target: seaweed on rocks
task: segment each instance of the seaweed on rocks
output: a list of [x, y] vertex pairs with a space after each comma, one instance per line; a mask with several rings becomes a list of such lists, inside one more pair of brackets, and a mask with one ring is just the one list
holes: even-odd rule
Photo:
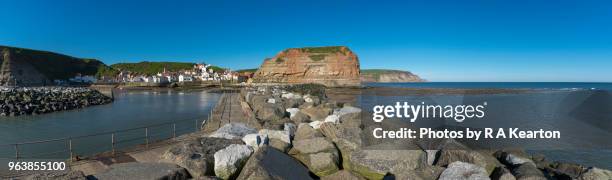
[[327, 88], [323, 85], [319, 84], [298, 84], [294, 85], [291, 85], [286, 87], [286, 90], [290, 92], [298, 93], [303, 94], [309, 94], [312, 96], [316, 96], [320, 98], [321, 99], [325, 99], [326, 97], [325, 88]]

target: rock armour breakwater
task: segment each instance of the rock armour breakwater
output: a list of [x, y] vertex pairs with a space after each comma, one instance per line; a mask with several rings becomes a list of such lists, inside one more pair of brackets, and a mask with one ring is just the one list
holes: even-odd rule
[[112, 98], [106, 96], [95, 90], [87, 88], [63, 87], [38, 87], [34, 88], [20, 87], [18, 88], [4, 88], [0, 89], [0, 116], [15, 116], [33, 114], [40, 114], [58, 111], [76, 109], [94, 105], [106, 104], [112, 102]]

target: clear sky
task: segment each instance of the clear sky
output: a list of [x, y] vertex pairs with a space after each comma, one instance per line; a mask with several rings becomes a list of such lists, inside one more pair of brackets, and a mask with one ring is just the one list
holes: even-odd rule
[[427, 1], [323, 1], [255, 0], [141, 1], [51, 1], [9, 0], [0, 2], [0, 45], [5, 45], [52, 51], [74, 56], [100, 59], [106, 63], [149, 61], [168, 61], [205, 62], [235, 69], [259, 67], [264, 58], [273, 56], [285, 48], [310, 46], [347, 45], [359, 56], [362, 68], [385, 68], [409, 70], [431, 81], [571, 81], [612, 82], [612, 3], [608, 1], [541, 1], [537, 0]]

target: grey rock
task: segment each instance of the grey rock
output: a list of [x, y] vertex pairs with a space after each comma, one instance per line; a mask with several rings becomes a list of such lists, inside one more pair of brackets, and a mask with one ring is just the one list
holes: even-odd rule
[[556, 163], [555, 168], [555, 174], [562, 175], [575, 179], [579, 177], [581, 173], [585, 171], [585, 168], [582, 166], [577, 164], [571, 163]]
[[436, 165], [441, 166], [445, 166], [450, 164], [456, 161], [466, 162], [468, 163], [475, 164], [484, 168], [489, 175], [500, 163], [494, 157], [474, 150], [470, 150], [442, 149], [438, 158]]
[[292, 145], [281, 140], [275, 139], [270, 139], [269, 142], [269, 146], [270, 146], [277, 149], [278, 150], [284, 152], [288, 152], [288, 151], [291, 146]]
[[296, 132], [294, 136], [294, 140], [298, 140], [309, 139], [317, 137], [323, 137], [323, 134], [320, 132], [316, 130], [307, 124], [305, 123], [301, 123], [303, 124], [299, 124]]
[[176, 164], [187, 169], [193, 177], [201, 177], [214, 175], [214, 153], [232, 144], [242, 144], [242, 141], [238, 139], [231, 140], [222, 138], [214, 138], [206, 137], [195, 140], [185, 142], [175, 145], [164, 153], [161, 158], [161, 162], [167, 162]]
[[164, 180], [184, 180], [190, 177], [185, 169], [176, 165], [167, 163], [143, 163], [132, 162], [128, 163], [115, 164], [111, 166], [109, 171], [93, 175], [99, 180], [104, 180], [127, 179], [141, 179]]
[[246, 162], [249, 157], [253, 151], [252, 149], [245, 145], [232, 144], [225, 148], [216, 152], [214, 155], [214, 167], [215, 175], [223, 179], [229, 179], [236, 176], [239, 171]]
[[303, 123], [307, 123], [311, 122], [310, 117], [304, 113], [299, 111], [297, 112], [296, 112], [294, 116], [290, 118], [294, 123], [298, 124]]
[[281, 180], [302, 180], [313, 179], [309, 177], [308, 169], [300, 163], [289, 156], [275, 149], [268, 146], [263, 146], [251, 156], [245, 165], [237, 178], [239, 180], [245, 180], [249, 179], [256, 180], [268, 179]]
[[209, 136], [210, 137], [222, 138], [229, 139], [240, 139], [246, 135], [249, 134], [255, 133], [258, 131], [255, 129], [247, 126], [246, 124], [242, 123], [229, 123], [224, 125]]
[[316, 153], [314, 154], [310, 154], [309, 157], [309, 161], [307, 165], [307, 166], [311, 172], [318, 176], [326, 176], [334, 173], [338, 171], [339, 169], [338, 165], [339, 163], [339, 158], [337, 154], [331, 153]]
[[519, 150], [516, 149], [512, 150], [500, 150], [494, 153], [494, 156], [502, 163], [508, 166], [515, 167], [520, 165], [524, 163], [531, 163], [535, 165], [535, 164], [528, 156], [523, 150], [517, 149]]
[[329, 175], [339, 170], [339, 166], [338, 165], [340, 160], [339, 153], [332, 142], [324, 138], [320, 137], [318, 138], [307, 139], [294, 141], [294, 146], [289, 152], [290, 156], [291, 155], [307, 166], [312, 172], [318, 176], [324, 176]]
[[535, 165], [528, 163], [524, 163], [513, 169], [512, 168], [512, 173], [516, 178], [518, 180], [546, 180], [546, 179], [543, 173], [536, 168]]
[[334, 144], [330, 141], [324, 138], [320, 137], [318, 138], [306, 139], [302, 140], [298, 140], [294, 141], [292, 150], [289, 154], [309, 154], [323, 152], [332, 152], [336, 150]]
[[503, 167], [496, 167], [496, 168], [489, 177], [493, 180], [516, 180], [516, 179], [509, 170]]
[[242, 139], [243, 142], [247, 145], [251, 147], [255, 150], [257, 150], [260, 146], [264, 145], [264, 143], [265, 137], [260, 135], [261, 134], [246, 134]]
[[457, 161], [448, 165], [448, 166], [442, 173], [439, 178], [441, 180], [469, 180], [467, 179], [474, 180], [486, 180], [491, 179], [488, 177], [488, 173], [485, 170], [485, 169], [479, 166], [473, 164]]
[[285, 115], [285, 109], [281, 106], [277, 104], [271, 104], [267, 103], [258, 108], [255, 112], [256, 115], [258, 119], [266, 121], [277, 121], [282, 119]]
[[291, 136], [290, 131], [281, 130], [277, 130], [261, 129], [259, 132], [260, 135], [264, 137], [267, 137], [271, 139], [276, 139], [280, 140], [289, 144], [291, 143]]
[[315, 107], [311, 107], [305, 108], [300, 111], [301, 112], [309, 116], [312, 122], [318, 120], [323, 121], [326, 117], [332, 113], [332, 108], [321, 106], [317, 106]]
[[595, 168], [594, 167], [587, 169], [587, 170], [577, 178], [580, 180], [593, 180], [608, 179], [612, 179], [612, 171], [603, 169]]
[[352, 152], [349, 159], [350, 169], [354, 172], [369, 179], [382, 179], [387, 173], [398, 174], [407, 171], [414, 170], [425, 165], [426, 163], [426, 156], [424, 152], [420, 150], [366, 150], [360, 149]]

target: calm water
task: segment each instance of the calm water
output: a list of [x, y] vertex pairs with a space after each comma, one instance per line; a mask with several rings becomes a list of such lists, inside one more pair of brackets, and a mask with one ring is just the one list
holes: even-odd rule
[[[153, 125], [158, 124], [176, 122], [176, 131], [178, 135], [194, 131], [196, 127], [196, 120], [199, 124], [207, 117], [210, 110], [217, 101], [220, 95], [215, 93], [208, 93], [204, 91], [188, 92], [164, 91], [155, 92], [149, 91], [116, 91], [115, 96], [115, 101], [109, 104], [89, 107], [84, 109], [51, 113], [41, 115], [14, 117], [0, 117], [0, 144], [6, 144], [56, 138], [73, 137]], [[53, 142], [20, 146], [21, 156], [28, 157], [66, 157], [68, 153], [60, 151], [66, 150], [66, 141]], [[109, 134], [75, 139], [72, 143], [76, 153], [82, 155], [88, 155], [101, 150], [109, 150], [111, 146], [111, 138]], [[136, 129], [116, 134], [117, 147], [121, 148], [143, 143], [144, 129]], [[148, 129], [148, 133], [152, 140], [170, 137], [173, 126], [169, 124]], [[15, 157], [14, 146], [0, 146], [0, 158]], [[58, 153], [46, 155], [40, 153], [54, 153]]]
[[579, 163], [586, 165], [612, 169], [612, 128], [612, 83], [435, 83], [431, 83], [380, 83], [368, 84], [372, 86], [407, 87], [426, 88], [506, 88], [541, 89], [532, 93], [469, 95], [413, 95], [407, 94], [403, 96], [371, 96], [363, 95], [360, 100], [361, 106], [367, 109], [373, 104], [393, 104], [397, 101], [417, 103], [424, 102], [428, 104], [451, 105], [462, 104], [466, 105], [487, 102], [486, 116], [482, 119], [471, 119], [458, 123], [453, 120], [445, 119], [434, 120], [428, 119], [421, 119], [416, 123], [430, 123], [423, 126], [457, 126], [475, 128], [494, 127], [555, 130], [561, 131], [561, 139], [551, 140], [517, 140], [507, 141], [493, 140], [485, 143], [498, 145], [506, 144], [512, 147], [519, 147], [527, 150], [531, 153], [540, 153], [553, 160]]

